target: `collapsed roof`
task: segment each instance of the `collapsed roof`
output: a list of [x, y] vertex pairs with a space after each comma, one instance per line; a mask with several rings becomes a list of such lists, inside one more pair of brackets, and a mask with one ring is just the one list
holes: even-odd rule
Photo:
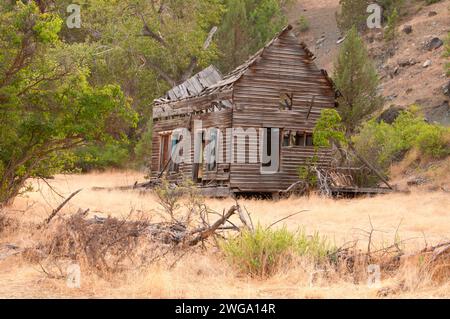
[[221, 80], [223, 76], [219, 70], [215, 66], [211, 65], [206, 68], [193, 76], [181, 84], [174, 87], [170, 90], [162, 97], [155, 100], [155, 104], [162, 104], [177, 101], [188, 98], [197, 96], [206, 89]]
[[[163, 113], [165, 113], [165, 106], [170, 106], [173, 102], [184, 101], [188, 100], [192, 98], [196, 98], [229, 92], [233, 89], [234, 84], [258, 61], [260, 60], [264, 52], [268, 47], [272, 46], [277, 39], [286, 32], [290, 31], [294, 28], [290, 25], [287, 25], [270, 41], [246, 61], [225, 76], [223, 76], [217, 68], [212, 65], [198, 73], [183, 83], [173, 88], [167, 92], [165, 96], [154, 101], [155, 107], [163, 107]], [[314, 54], [309, 50], [304, 42], [301, 42], [300, 45], [312, 61], [315, 59]], [[333, 87], [333, 82], [325, 70], [321, 70], [322, 73]], [[161, 113], [154, 108], [154, 112]], [[340, 94], [337, 90], [336, 95]]]

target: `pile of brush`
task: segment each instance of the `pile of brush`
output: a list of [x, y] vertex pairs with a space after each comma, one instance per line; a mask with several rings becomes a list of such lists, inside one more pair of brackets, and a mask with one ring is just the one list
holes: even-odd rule
[[[170, 254], [178, 254], [183, 255], [187, 250], [200, 244], [205, 244], [210, 238], [223, 237], [224, 232], [238, 231], [243, 227], [252, 227], [249, 222], [250, 218], [246, 217], [238, 204], [234, 205], [227, 211], [220, 213], [210, 210], [189, 188], [183, 189], [170, 187], [166, 189], [158, 189], [157, 193], [160, 201], [162, 222], [151, 222], [143, 213], [136, 214], [132, 211], [127, 218], [90, 216], [89, 210], [79, 210], [76, 214], [60, 216], [60, 209], [79, 192], [73, 194], [57, 208], [49, 216], [39, 228], [36, 245], [25, 252], [26, 257], [40, 264], [43, 271], [51, 277], [59, 277], [58, 271], [48, 270], [61, 261], [75, 262], [85, 269], [94, 271], [100, 275], [117, 273], [127, 269], [145, 266]], [[239, 226], [229, 220], [234, 214], [238, 214], [243, 225]], [[182, 205], [178, 202], [182, 199], [187, 199]]]

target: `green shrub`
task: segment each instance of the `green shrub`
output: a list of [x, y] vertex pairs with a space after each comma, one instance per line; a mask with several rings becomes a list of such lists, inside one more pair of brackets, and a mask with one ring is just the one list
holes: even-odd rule
[[80, 169], [81, 171], [86, 172], [93, 170], [103, 170], [109, 168], [124, 168], [129, 157], [129, 152], [126, 145], [118, 143], [110, 143], [112, 144], [100, 145], [88, 145], [81, 147], [74, 151], [75, 158], [73, 166], [77, 169]]
[[450, 155], [450, 148], [449, 141], [450, 129], [437, 125], [426, 123], [423, 118], [409, 111], [405, 111], [400, 113], [399, 117], [390, 125], [382, 121], [379, 123], [374, 119], [367, 122], [363, 125], [359, 133], [352, 138], [354, 144], [357, 151], [363, 156], [387, 174], [390, 166], [395, 162], [401, 160], [406, 152], [414, 148], [418, 149], [421, 153], [434, 159], [439, 159], [444, 157]]
[[326, 239], [321, 238], [317, 232], [314, 236], [307, 236], [303, 230], [293, 234], [284, 227], [276, 230], [268, 229], [258, 225], [254, 232], [246, 230], [236, 237], [227, 241], [222, 242], [221, 247], [229, 262], [241, 272], [254, 277], [267, 277], [272, 275], [284, 266], [288, 266], [296, 256], [301, 256], [310, 258], [318, 262], [323, 261], [326, 257], [331, 247], [328, 243]]
[[405, 2], [405, 0], [377, 0], [379, 1], [375, 1], [383, 8], [383, 15], [386, 20], [387, 20], [394, 10], [398, 10], [397, 11], [401, 16]]
[[306, 256], [311, 258], [318, 263], [326, 261], [330, 252], [336, 249], [329, 243], [327, 239], [323, 237], [317, 232], [312, 235], [307, 235], [305, 231], [301, 230], [296, 234], [295, 238], [296, 242], [295, 253], [300, 256]]
[[306, 195], [309, 195], [311, 189], [315, 188], [317, 185], [318, 180], [317, 179], [317, 174], [315, 169], [318, 165], [318, 157], [319, 156], [315, 155], [312, 157], [307, 159], [305, 163], [305, 165], [302, 165], [297, 168], [297, 171], [299, 179], [305, 182], [306, 190], [305, 188]]
[[300, 16], [298, 23], [299, 25], [299, 29], [301, 32], [305, 32], [309, 30], [310, 26], [308, 19], [304, 16], [302, 16], [304, 15]]
[[368, 0], [339, 0], [340, 8], [339, 13], [336, 13], [336, 18], [337, 24], [339, 28], [342, 32], [346, 32], [354, 26], [359, 30], [364, 30], [366, 27], [366, 23], [367, 15], [366, 10], [369, 3]]
[[429, 125], [424, 128], [417, 136], [414, 141], [414, 146], [421, 150], [421, 152], [425, 154], [434, 158], [441, 158], [446, 156], [450, 154], [450, 146], [448, 143], [449, 129], [446, 130], [441, 127], [433, 125]]

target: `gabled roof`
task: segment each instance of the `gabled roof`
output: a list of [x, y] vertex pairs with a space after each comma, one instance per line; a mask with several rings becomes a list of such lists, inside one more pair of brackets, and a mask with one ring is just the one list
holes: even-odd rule
[[174, 87], [170, 90], [162, 97], [155, 100], [155, 104], [159, 104], [168, 103], [192, 97], [196, 96], [212, 85], [216, 83], [222, 79], [222, 74], [215, 66], [211, 65], [206, 68], [193, 76], [181, 84]]
[[[216, 93], [225, 92], [233, 89], [233, 85], [245, 74], [247, 70], [257, 62], [262, 56], [265, 50], [274, 44], [277, 39], [285, 33], [290, 31], [294, 28], [290, 25], [287, 25], [270, 41], [246, 61], [222, 78], [222, 76], [216, 81], [209, 81], [202, 90], [192, 94], [179, 94], [177, 93], [187, 85], [184, 84], [199, 75], [207, 74], [207, 70], [211, 68], [220, 74], [220, 73], [215, 67], [211, 66], [196, 75], [184, 83], [174, 88], [167, 93], [165, 97], [155, 100], [155, 105], [168, 104], [172, 102], [190, 99], [191, 98], [206, 96]], [[314, 54], [309, 50], [303, 41], [299, 44], [311, 60], [314, 60]], [[322, 73], [333, 87], [335, 86], [325, 70], [321, 70]], [[213, 78], [217, 80], [217, 77]]]
[[[231, 88], [233, 84], [239, 80], [251, 66], [261, 58], [265, 50], [274, 44], [277, 39], [286, 32], [291, 31], [293, 27], [291, 25], [287, 25], [271, 40], [246, 61], [235, 69], [226, 75], [222, 80], [211, 86], [206, 90], [199, 95], [205, 95], [213, 93]], [[300, 44], [310, 58], [312, 59], [314, 56], [311, 51], [307, 48], [305, 43], [300, 43]]]

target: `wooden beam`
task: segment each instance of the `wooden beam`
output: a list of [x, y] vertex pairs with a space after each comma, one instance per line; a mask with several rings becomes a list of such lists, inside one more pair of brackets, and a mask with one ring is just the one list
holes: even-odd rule
[[311, 101], [311, 103], [306, 116], [306, 120], [308, 120], [313, 106], [314, 106], [315, 99], [315, 95], [313, 95]]
[[153, 118], [156, 119], [163, 117], [174, 115], [189, 114], [195, 111], [201, 111], [205, 109], [210, 107], [212, 102], [216, 100], [223, 100], [232, 98], [232, 89], [227, 91], [221, 92], [203, 96], [190, 98], [182, 100], [169, 103], [163, 104], [154, 105], [153, 110]]

